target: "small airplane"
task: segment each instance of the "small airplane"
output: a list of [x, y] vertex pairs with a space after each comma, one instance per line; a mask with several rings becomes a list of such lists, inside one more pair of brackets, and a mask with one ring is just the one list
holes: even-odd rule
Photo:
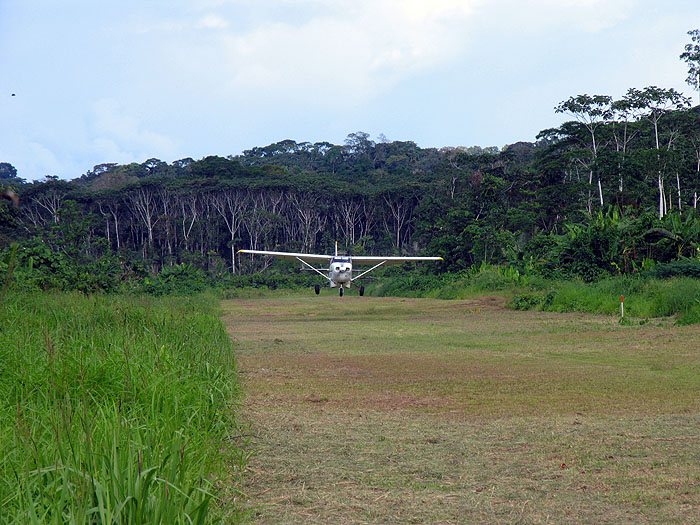
[[[416, 257], [380, 256], [356, 256], [338, 255], [338, 242], [335, 246], [335, 255], [323, 255], [257, 250], [248, 250], [242, 249], [237, 253], [272, 256], [284, 260], [300, 262], [323, 277], [327, 279], [331, 288], [339, 287], [339, 294], [342, 298], [345, 288], [349, 289], [352, 283], [374, 270], [382, 266], [392, 265], [415, 261], [442, 261], [443, 257]], [[368, 270], [353, 270], [353, 263], [360, 265], [373, 265]], [[328, 264], [328, 268], [316, 268], [313, 264]], [[363, 296], [365, 291], [364, 286], [360, 286], [358, 295]], [[316, 284], [314, 288], [317, 296], [320, 292], [320, 285]], [[352, 271], [360, 271], [359, 275], [352, 277]]]

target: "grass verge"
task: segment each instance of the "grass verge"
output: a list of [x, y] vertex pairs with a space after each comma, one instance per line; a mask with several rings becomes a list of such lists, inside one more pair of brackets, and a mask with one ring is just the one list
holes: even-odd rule
[[621, 276], [602, 280], [594, 283], [586, 283], [579, 281], [566, 281], [552, 282], [548, 290], [529, 292], [514, 295], [511, 302], [512, 306], [518, 309], [538, 309], [557, 312], [574, 311], [605, 314], [618, 316], [621, 314], [620, 301], [624, 296], [625, 316], [644, 323], [651, 318], [675, 316], [676, 323], [680, 325], [700, 323], [700, 280], [687, 277], [678, 277], [667, 279], [661, 279], [626, 277]]
[[625, 297], [625, 316], [644, 323], [651, 318], [675, 316], [675, 322], [680, 325], [700, 323], [700, 279], [689, 277], [674, 277], [663, 279], [646, 276], [616, 276], [589, 283], [577, 279], [569, 280], [552, 280], [533, 275], [523, 275], [515, 268], [484, 265], [465, 272], [454, 274], [431, 275], [409, 274], [395, 276], [368, 286], [368, 295], [458, 299], [477, 297], [486, 293], [495, 293], [510, 298], [510, 307], [521, 310], [535, 309], [558, 312], [581, 312], [612, 315], [620, 315], [620, 297]]
[[212, 298], [165, 298], [90, 296], [74, 293], [13, 294], [8, 292], [0, 306], [0, 449], [0, 523], [210, 523], [225, 517], [229, 521], [239, 518], [236, 506], [219, 504], [221, 479], [225, 462], [243, 464], [247, 451], [226, 441], [235, 426], [234, 401], [238, 393], [232, 346], [218, 317], [217, 302]]

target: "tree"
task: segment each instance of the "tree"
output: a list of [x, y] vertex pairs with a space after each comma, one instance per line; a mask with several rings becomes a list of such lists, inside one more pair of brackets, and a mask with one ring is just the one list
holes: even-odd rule
[[[556, 113], [568, 113], [575, 117], [584, 127], [588, 132], [590, 136], [590, 142], [587, 147], [591, 153], [591, 160], [587, 167], [589, 171], [589, 186], [592, 185], [594, 173], [598, 156], [599, 143], [597, 139], [596, 133], [600, 127], [604, 125], [611, 117], [611, 111], [612, 97], [605, 95], [589, 95], [585, 94], [574, 97], [570, 97], [567, 101], [562, 102], [554, 108]], [[602, 188], [599, 174], [598, 173], [597, 184], [601, 209], [604, 204]], [[591, 213], [590, 202], [589, 198], [588, 209]]]
[[688, 35], [691, 36], [692, 43], [687, 44], [684, 49], [686, 50], [679, 57], [688, 64], [688, 75], [686, 82], [692, 87], [700, 92], [700, 30], [695, 29], [688, 32]]
[[149, 175], [161, 174], [165, 171], [167, 167], [167, 163], [156, 158], [151, 158], [142, 163], [141, 165]]
[[17, 170], [12, 164], [5, 162], [0, 162], [0, 180], [6, 181], [8, 180], [17, 179]]
[[[155, 188], [147, 185], [144, 185], [126, 194], [127, 204], [135, 217], [142, 221], [147, 230], [148, 248], [152, 248], [154, 238], [153, 233], [155, 225], [159, 222], [160, 218], [157, 212], [157, 193]], [[147, 252], [145, 244], [142, 249], [145, 260]]]
[[50, 222], [58, 224], [60, 220], [60, 216], [58, 212], [62, 202], [70, 192], [70, 183], [48, 175], [45, 182], [41, 183], [34, 183], [27, 193], [23, 193], [25, 205], [21, 208], [23, 217], [28, 218], [30, 222], [36, 226], [41, 226], [46, 225]]
[[241, 190], [231, 189], [212, 195], [212, 203], [214, 208], [223, 220], [230, 235], [231, 265], [231, 272], [235, 273], [236, 262], [235, 255], [236, 253], [234, 245], [235, 238], [239, 227], [239, 220], [248, 204], [248, 197], [247, 193]]
[[663, 218], [667, 211], [664, 187], [664, 175], [662, 167], [659, 128], [659, 121], [671, 111], [679, 111], [690, 107], [690, 100], [673, 89], [665, 89], [654, 86], [650, 86], [640, 90], [631, 87], [623, 99], [629, 103], [629, 107], [635, 109], [648, 121], [653, 125], [656, 154], [658, 165], [657, 169], [659, 198], [659, 219]]
[[374, 146], [374, 142], [369, 139], [369, 134], [365, 132], [359, 131], [358, 132], [349, 134], [345, 140], [345, 143], [351, 155], [358, 156], [369, 156], [371, 150]]
[[628, 151], [628, 147], [639, 131], [639, 127], [635, 128], [630, 126], [630, 122], [634, 112], [629, 100], [622, 99], [614, 101], [611, 106], [612, 133], [614, 138], [617, 157], [618, 187], [620, 199], [622, 197], [623, 187], [623, 174]]

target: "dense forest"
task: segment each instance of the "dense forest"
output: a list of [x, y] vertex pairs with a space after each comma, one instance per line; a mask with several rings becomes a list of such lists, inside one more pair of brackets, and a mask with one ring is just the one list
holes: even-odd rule
[[[101, 164], [70, 182], [50, 176], [29, 184], [9, 162], [0, 163], [0, 183], [20, 197], [18, 207], [9, 200], [0, 209], [0, 237], [6, 266], [16, 263], [42, 276], [41, 287], [58, 286], [70, 267], [75, 281], [90, 281], [93, 288], [112, 289], [114, 283], [188, 269], [214, 277], [258, 272], [272, 261], [236, 257], [238, 248], [330, 252], [336, 239], [350, 254], [426, 254], [443, 256], [445, 263], [429, 271], [458, 271], [481, 263], [508, 264], [549, 275], [579, 276], [587, 280], [610, 274], [630, 274], [660, 263], [697, 259], [700, 240], [700, 120], [689, 99], [672, 89], [653, 87], [631, 89], [620, 100], [601, 95], [574, 95], [553, 108], [571, 119], [558, 127], [540, 132], [535, 142], [520, 142], [500, 148], [470, 147], [422, 148], [410, 141], [371, 140], [367, 132], [350, 133], [343, 145], [286, 140], [227, 157], [185, 158], [169, 164], [153, 157], [140, 164]], [[691, 59], [690, 84], [696, 77]]]

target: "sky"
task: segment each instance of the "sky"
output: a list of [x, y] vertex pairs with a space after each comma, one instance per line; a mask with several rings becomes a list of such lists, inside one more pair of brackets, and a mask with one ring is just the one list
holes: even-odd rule
[[698, 96], [685, 82], [688, 67], [678, 57], [690, 40], [687, 31], [700, 27], [699, 0], [354, 0], [10, 0], [0, 0], [0, 161], [13, 164], [22, 178], [36, 181], [48, 175], [76, 179], [99, 163], [140, 163], [153, 157], [169, 162], [187, 157], [228, 156], [286, 139], [343, 144], [347, 135], [359, 131], [393, 140], [413, 141], [421, 147], [470, 146], [503, 146], [520, 141], [533, 141], [540, 130], [558, 126], [566, 119], [552, 109], [560, 102], [578, 94], [604, 94], [619, 98], [629, 89], [653, 85], [680, 90], [697, 104]]

